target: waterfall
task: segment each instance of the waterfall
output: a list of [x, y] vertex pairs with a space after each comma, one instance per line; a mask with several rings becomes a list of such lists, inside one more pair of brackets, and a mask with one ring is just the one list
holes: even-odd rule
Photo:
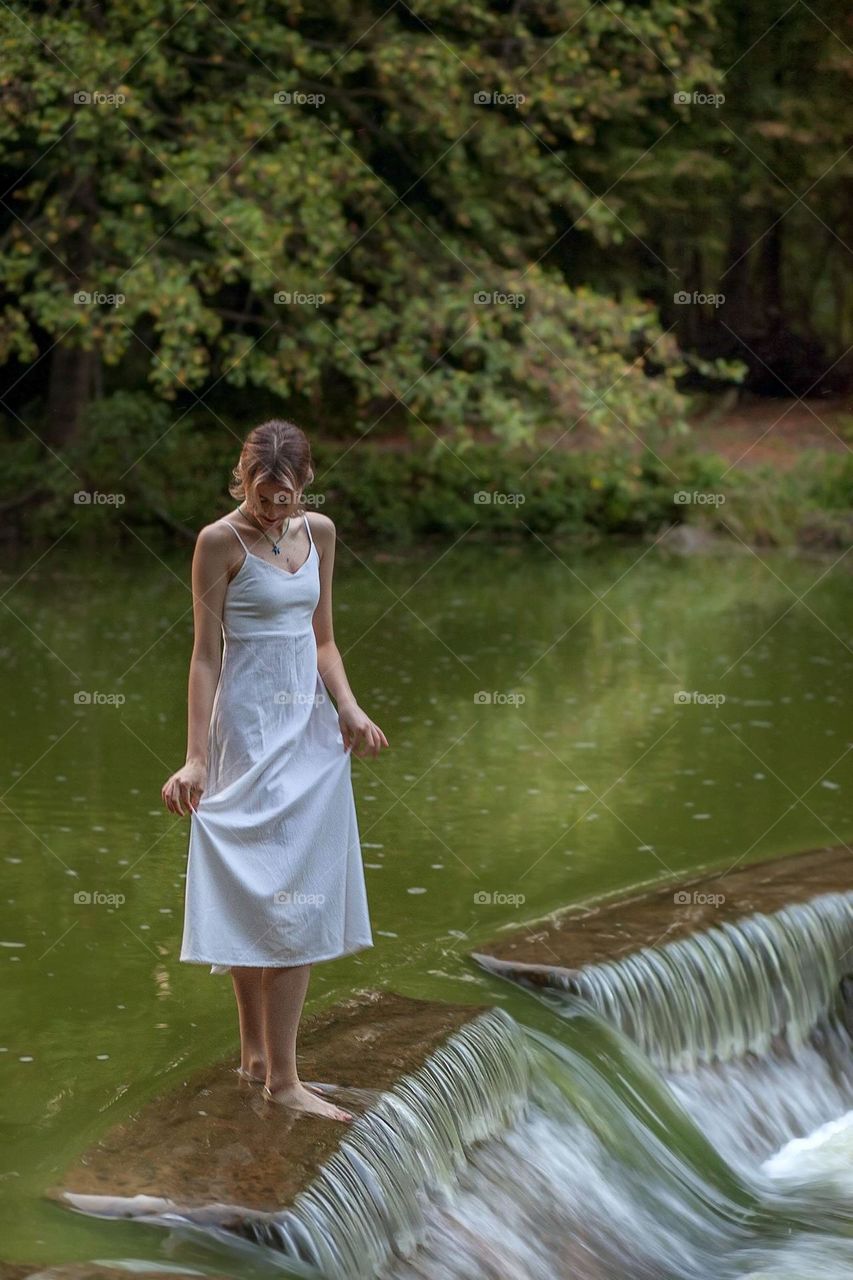
[[257, 1243], [313, 1266], [330, 1280], [360, 1280], [381, 1275], [400, 1280], [554, 1280], [602, 1280], [800, 1275], [800, 1268], [832, 1280], [853, 1272], [853, 1248], [831, 1203], [804, 1210], [802, 1197], [782, 1195], [762, 1171], [761, 1161], [793, 1136], [810, 1131], [853, 1105], [853, 1047], [842, 1018], [841, 981], [853, 965], [853, 893], [839, 893], [740, 920], [572, 974], [561, 993], [544, 993], [569, 1028], [574, 1047], [524, 1027], [498, 1008], [472, 1021], [356, 1122], [337, 1153], [289, 1209], [251, 1227]]
[[[622, 959], [574, 970], [536, 968], [529, 976], [539, 997], [565, 1017], [575, 1017], [579, 1001], [629, 1038], [660, 1071], [673, 1095], [700, 1127], [712, 1120], [715, 1147], [734, 1168], [747, 1173], [793, 1138], [802, 1138], [846, 1112], [853, 1102], [853, 1054], [851, 1008], [844, 995], [853, 966], [853, 892], [826, 894], [768, 915], [756, 914], [656, 947], [642, 948]], [[497, 970], [528, 986], [527, 973], [498, 963]]]
[[429, 1200], [454, 1182], [472, 1145], [504, 1130], [526, 1106], [529, 1082], [528, 1049], [523, 1029], [499, 1008], [473, 1019], [435, 1051], [418, 1071], [402, 1079], [370, 1110], [353, 1121], [343, 1142], [309, 1187], [284, 1212], [247, 1224], [256, 1240], [290, 1257], [311, 1264], [333, 1280], [363, 1280], [383, 1270], [393, 1257], [412, 1254], [422, 1234]]
[[688, 1072], [707, 1064], [767, 1053], [781, 1040], [792, 1050], [803, 1044], [814, 1030], [839, 1005], [841, 980], [853, 970], [853, 892], [825, 894], [806, 903], [790, 905], [771, 915], [755, 914], [658, 947], [643, 948], [619, 960], [596, 964], [573, 972], [563, 981], [566, 990], [585, 999], [603, 1018], [617, 1026], [665, 1071]]
[[[530, 1107], [506, 1134], [475, 1149], [455, 1195], [432, 1209], [418, 1257], [396, 1262], [387, 1280], [847, 1280], [853, 1273], [853, 1251], [845, 1191], [836, 1204], [778, 1195], [757, 1170], [749, 1184], [733, 1176], [708, 1153], [702, 1133], [672, 1111], [664, 1089], [649, 1080], [634, 1054], [620, 1055], [619, 1033], [597, 1035], [592, 1021], [580, 1016], [571, 1025], [579, 1034], [574, 1049], [538, 1032], [531, 1036], [532, 1079]], [[583, 1044], [589, 1034], [596, 1047], [588, 1057]]]
[[843, 1161], [853, 1146], [853, 1114], [840, 1126], [824, 1127], [853, 1111], [853, 1018], [841, 990], [853, 964], [853, 891], [718, 925], [702, 933], [578, 971], [538, 970], [531, 1001], [522, 969], [508, 1001], [518, 1019], [499, 1007], [474, 1017], [349, 1126], [339, 1148], [291, 1205], [270, 1213], [162, 1208], [140, 1217], [190, 1239], [192, 1248], [232, 1249], [233, 1265], [211, 1252], [207, 1273], [249, 1280], [271, 1272], [332, 1280], [716, 1280], [842, 1280], [853, 1275], [853, 1242]]

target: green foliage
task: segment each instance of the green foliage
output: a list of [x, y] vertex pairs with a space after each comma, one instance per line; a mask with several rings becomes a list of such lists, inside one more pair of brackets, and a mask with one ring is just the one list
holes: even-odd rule
[[753, 468], [733, 468], [721, 459], [705, 458], [692, 460], [693, 483], [696, 489], [707, 493], [722, 494], [725, 500], [720, 506], [699, 508], [689, 513], [689, 518], [710, 525], [718, 531], [750, 545], [849, 548], [853, 536], [853, 455], [810, 450], [800, 454], [795, 466], [781, 470], [766, 464]]
[[[429, 427], [461, 438], [486, 429], [511, 445], [533, 440], [542, 422], [586, 416], [603, 431], [677, 428], [684, 410], [674, 383], [684, 363], [648, 305], [619, 290], [574, 289], [566, 283], [563, 239], [615, 246], [627, 236], [622, 196], [594, 197], [623, 174], [626, 160], [656, 127], [672, 74], [698, 84], [711, 76], [712, 0], [634, 6], [537, 3], [502, 13], [485, 3], [404, 6], [323, 4], [312, 9], [226, 0], [216, 11], [157, 0], [98, 9], [74, 0], [61, 8], [6, 6], [0, 133], [12, 187], [0, 255], [7, 296], [0, 313], [0, 355], [28, 363], [53, 343], [94, 353], [105, 390], [147, 384], [169, 402], [227, 386], [270, 394], [324, 427], [374, 426], [393, 410], [411, 433]], [[476, 293], [524, 295], [524, 303], [476, 302]], [[276, 101], [279, 94], [322, 95], [322, 103]], [[521, 96], [521, 102], [475, 101], [476, 94]], [[279, 296], [321, 298], [323, 302], [276, 302]], [[74, 302], [81, 293], [121, 302]]]
[[718, 506], [698, 506], [685, 510], [683, 517], [693, 523], [706, 524], [727, 537], [732, 536], [751, 546], [802, 547], [821, 549], [848, 549], [853, 541], [853, 455], [814, 449], [800, 452], [794, 465], [781, 468], [765, 464], [753, 468], [733, 467], [726, 460], [710, 455], [687, 454], [684, 458], [684, 474], [690, 482], [683, 486], [708, 494], [723, 494], [724, 502]]
[[[508, 447], [478, 440], [458, 449], [445, 443], [428, 449], [403, 444], [396, 448], [366, 440], [357, 445], [313, 440], [315, 480], [308, 493], [309, 508], [329, 513], [344, 540], [398, 548], [429, 540], [509, 540], [560, 537], [592, 542], [607, 537], [656, 537], [674, 523], [699, 523], [750, 542], [786, 545], [796, 540], [827, 546], [848, 545], [853, 494], [853, 462], [848, 455], [811, 453], [788, 472], [734, 468], [719, 456], [696, 453], [687, 439], [659, 453], [616, 442], [591, 449]], [[207, 414], [177, 414], [147, 393], [119, 392], [91, 406], [85, 420], [84, 442], [45, 468], [35, 439], [5, 448], [11, 462], [0, 506], [38, 490], [43, 501], [18, 509], [21, 537], [99, 544], [136, 542], [165, 552], [178, 535], [190, 543], [202, 526], [235, 506], [227, 486], [243, 435], [229, 427], [213, 432]], [[721, 506], [679, 505], [679, 491], [724, 495]], [[119, 495], [117, 529], [115, 499], [75, 505], [75, 492]]]

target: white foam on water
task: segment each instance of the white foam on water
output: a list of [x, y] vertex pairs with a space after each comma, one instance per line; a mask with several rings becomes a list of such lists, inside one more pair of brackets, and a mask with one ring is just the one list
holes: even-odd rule
[[763, 1171], [776, 1181], [788, 1187], [826, 1187], [844, 1197], [853, 1196], [853, 1111], [849, 1111], [841, 1117], [828, 1121], [807, 1136], [792, 1139], [762, 1165]]
[[784, 1043], [764, 1057], [703, 1065], [691, 1073], [666, 1076], [668, 1087], [701, 1130], [708, 1132], [717, 1150], [734, 1167], [748, 1174], [794, 1137], [812, 1133], [844, 1114], [853, 1099], [853, 1057], [849, 1036], [839, 1024], [827, 1020], [820, 1028], [820, 1036], [793, 1049]]

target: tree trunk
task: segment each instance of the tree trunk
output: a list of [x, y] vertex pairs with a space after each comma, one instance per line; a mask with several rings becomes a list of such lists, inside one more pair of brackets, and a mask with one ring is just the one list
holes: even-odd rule
[[[762, 261], [764, 313], [768, 329], [773, 333], [781, 327], [782, 309], [781, 276], [782, 250], [782, 223], [778, 222], [770, 228], [764, 239]], [[772, 217], [772, 213], [768, 212], [768, 223]]]
[[51, 353], [48, 393], [48, 442], [55, 444], [64, 444], [76, 438], [83, 414], [92, 397], [95, 352], [58, 344]]

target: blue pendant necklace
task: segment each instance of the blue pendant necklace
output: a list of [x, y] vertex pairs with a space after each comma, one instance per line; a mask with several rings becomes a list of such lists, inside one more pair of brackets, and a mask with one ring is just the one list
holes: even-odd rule
[[270, 538], [266, 531], [249, 513], [245, 511], [241, 505], [238, 509], [243, 515], [258, 527], [266, 539], [272, 546], [273, 554], [278, 557], [281, 553], [279, 544], [287, 533], [291, 519], [289, 515], [284, 527], [278, 539], [274, 540]]

